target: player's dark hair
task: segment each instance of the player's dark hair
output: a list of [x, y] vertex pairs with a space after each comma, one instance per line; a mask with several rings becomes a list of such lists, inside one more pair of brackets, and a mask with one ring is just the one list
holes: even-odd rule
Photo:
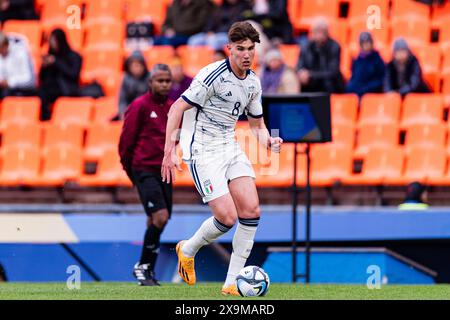
[[169, 72], [167, 73], [171, 74], [171, 72], [170, 67], [166, 64], [157, 63], [159, 64], [155, 64], [150, 71], [150, 77], [151, 77], [156, 73], [159, 71]]
[[249, 22], [244, 21], [242, 22], [237, 22], [233, 23], [228, 33], [228, 38], [230, 42], [239, 42], [244, 41], [247, 39], [252, 40], [250, 41], [259, 43], [260, 41], [259, 33], [256, 30]]

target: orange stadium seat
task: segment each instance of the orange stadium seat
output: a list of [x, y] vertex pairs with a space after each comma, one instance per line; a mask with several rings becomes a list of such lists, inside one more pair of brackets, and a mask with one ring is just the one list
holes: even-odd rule
[[[349, 12], [348, 17], [349, 21], [352, 25], [356, 23], [363, 22], [365, 25], [369, 15], [371, 15], [375, 13], [380, 14], [383, 19], [387, 18], [389, 13], [389, 0], [351, 0], [349, 6]], [[373, 9], [368, 7], [375, 6], [379, 8], [379, 12]]]
[[431, 36], [430, 25], [428, 21], [421, 22], [416, 20], [398, 20], [391, 23], [391, 37], [392, 43], [398, 38], [403, 38], [407, 41], [408, 45], [412, 48], [429, 45]]
[[300, 52], [300, 47], [297, 45], [292, 45], [282, 44], [284, 45], [280, 45], [278, 49], [279, 49], [283, 57], [284, 62], [290, 67], [294, 69], [296, 69], [299, 58]]
[[53, 28], [57, 25], [66, 25], [69, 18], [73, 11], [68, 12], [68, 8], [72, 5], [77, 5], [80, 9], [80, 15], [81, 13], [81, 6], [84, 0], [46, 0], [43, 4], [41, 15], [41, 21], [44, 29], [49, 30]]
[[437, 123], [435, 124], [419, 124], [411, 125], [408, 129], [406, 133], [406, 150], [408, 153], [411, 149], [416, 148], [428, 149], [431, 148], [444, 148], [446, 143], [447, 132], [447, 128], [445, 124], [441, 123]]
[[441, 73], [442, 78], [444, 78], [446, 75], [450, 75], [450, 51], [446, 52], [443, 52], [443, 61]]
[[330, 99], [331, 107], [331, 117], [333, 125], [345, 125], [354, 126], [357, 117], [358, 109], [358, 96], [354, 94], [332, 94]]
[[46, 29], [43, 33], [44, 44], [41, 47], [40, 51], [45, 54], [48, 52], [49, 41], [49, 37], [51, 33], [51, 31], [57, 28], [61, 29], [65, 32], [67, 40], [71, 48], [76, 51], [80, 53], [83, 49], [84, 37], [84, 29], [82, 24], [80, 29], [70, 29], [65, 25], [58, 24], [53, 26], [47, 30]]
[[437, 46], [433, 46], [429, 45], [416, 48], [412, 48], [414, 53], [419, 60], [423, 75], [425, 80], [432, 90], [435, 92], [439, 91], [440, 75], [441, 53], [441, 49]]
[[342, 46], [340, 47], [346, 47], [348, 42], [348, 25], [347, 21], [335, 19], [336, 20], [330, 20], [329, 31], [330, 37], [334, 39], [336, 41]]
[[200, 69], [207, 65], [213, 61], [213, 49], [207, 46], [190, 47], [184, 45], [177, 48], [177, 52], [180, 57], [185, 73], [193, 78], [200, 70]]
[[418, 24], [421, 21], [429, 21], [430, 17], [430, 6], [425, 4], [418, 1], [410, 0], [393, 0], [390, 15], [391, 21], [407, 20], [416, 21]]
[[[283, 144], [281, 152], [277, 153], [266, 150], [261, 150], [258, 162], [253, 165], [256, 177], [256, 184], [260, 187], [289, 187], [293, 185], [294, 159], [294, 144], [290, 143]], [[300, 173], [306, 171], [302, 168], [306, 167], [306, 163], [298, 162], [297, 172]], [[298, 178], [298, 184], [303, 184], [304, 178], [299, 175]], [[303, 159], [301, 154], [298, 157]]]
[[42, 31], [40, 21], [9, 20], [4, 23], [2, 31], [8, 34], [10, 33], [15, 34], [19, 34], [25, 37], [28, 41], [29, 47], [32, 52], [38, 52], [41, 45], [42, 37]]
[[[382, 27], [379, 29], [375, 29], [369, 30], [365, 21], [354, 21], [349, 28], [349, 46], [352, 56], [354, 57], [360, 52], [359, 37], [361, 32], [370, 32], [374, 41], [374, 47], [381, 52], [385, 50], [390, 50], [389, 40], [389, 36], [388, 19], [382, 19], [381, 24]], [[387, 58], [382, 55], [385, 60]]]
[[349, 80], [351, 77], [352, 58], [351, 53], [349, 47], [343, 47], [342, 49], [341, 47], [340, 60], [340, 70], [345, 80]]
[[97, 167], [96, 173], [92, 175], [83, 174], [78, 180], [79, 184], [83, 186], [132, 186], [132, 183], [123, 169], [121, 164], [119, 155], [116, 149], [107, 149], [104, 153], [103, 157], [99, 159]]
[[380, 185], [385, 184], [389, 181], [396, 181], [402, 178], [404, 163], [404, 154], [402, 148], [384, 147], [378, 147], [368, 150], [368, 151], [363, 158], [362, 168], [361, 173], [354, 174], [343, 181], [345, 184], [356, 185], [354, 184], [363, 185]]
[[321, 17], [325, 17], [330, 21], [339, 18], [339, 0], [302, 0], [300, 8], [300, 14], [295, 17], [291, 17], [293, 24], [294, 28], [298, 30], [309, 30], [312, 24], [316, 18]]
[[348, 148], [353, 149], [355, 141], [355, 124], [351, 125], [341, 124], [332, 124], [332, 142], [327, 143], [324, 145], [331, 145], [337, 148]]
[[93, 119], [92, 123], [109, 123], [113, 117], [115, 117], [118, 113], [118, 99], [115, 97], [102, 97], [94, 100], [93, 110], [94, 112]]
[[176, 170], [175, 171], [175, 181], [174, 186], [193, 187], [195, 187], [194, 183], [188, 167], [184, 161], [182, 161], [182, 151], [180, 146], [179, 143], [176, 147], [176, 153], [179, 159], [182, 171]]
[[39, 123], [40, 107], [41, 103], [39, 97], [6, 97], [3, 99], [0, 120], [0, 130], [4, 131], [3, 130], [11, 124], [17, 124], [25, 126], [31, 123]]
[[81, 97], [77, 98], [71, 97], [61, 97], [56, 100], [52, 117], [51, 123], [61, 125], [65, 125], [73, 123], [83, 127], [87, 126], [90, 122], [94, 99], [87, 97]]
[[115, 22], [107, 23], [102, 22], [98, 24], [92, 24], [86, 31], [86, 44], [84, 49], [87, 51], [92, 50], [102, 51], [117, 50], [121, 50], [124, 46], [125, 28], [123, 24], [119, 21], [119, 23]]
[[55, 186], [62, 185], [68, 181], [74, 181], [78, 179], [82, 172], [83, 164], [82, 149], [71, 146], [54, 145], [45, 153], [42, 173], [39, 178], [35, 183], [44, 186]]
[[119, 86], [118, 82], [120, 82], [120, 75], [123, 65], [123, 61], [121, 52], [116, 50], [90, 50], [84, 52], [81, 74], [81, 79], [82, 83], [88, 83], [96, 79], [103, 87], [107, 87], [110, 79], [114, 80], [113, 86]]
[[107, 149], [114, 149], [117, 153], [117, 148], [122, 128], [122, 122], [113, 122], [111, 123], [96, 123], [89, 127], [86, 140], [86, 145], [84, 151], [84, 158], [89, 161], [94, 160], [99, 160], [104, 154]]
[[41, 143], [41, 125], [38, 123], [29, 123], [25, 125], [11, 123], [3, 133], [2, 136], [2, 147], [19, 146], [23, 147], [30, 146], [34, 146], [39, 147]]
[[447, 164], [447, 155], [445, 149], [441, 148], [426, 149], [420, 148], [412, 148], [408, 154], [405, 171], [402, 179], [397, 180], [393, 179], [392, 184], [402, 184], [402, 185], [416, 181], [426, 184], [430, 180], [442, 178], [444, 176]]
[[404, 101], [403, 106], [403, 114], [401, 124], [401, 128], [407, 128], [414, 124], [434, 124], [443, 122], [443, 100], [441, 95], [435, 94], [418, 94], [412, 93], [407, 95]]
[[137, 0], [129, 1], [128, 4], [126, 14], [126, 21], [151, 21], [159, 28], [163, 23], [166, 15], [167, 5], [166, 1], [157, 1]]
[[318, 146], [312, 149], [311, 156], [312, 160], [311, 171], [311, 185], [316, 186], [331, 186], [333, 183], [338, 182], [349, 177], [352, 171], [352, 149], [350, 148], [332, 147], [331, 145]]
[[40, 155], [39, 147], [31, 145], [24, 146], [13, 145], [1, 149], [2, 165], [2, 170], [0, 174], [0, 185], [5, 186], [13, 186], [24, 185], [38, 178], [41, 160]]
[[447, 22], [442, 26], [440, 30], [439, 43], [444, 54], [448, 53], [448, 52], [450, 48], [450, 22]]
[[371, 149], [378, 148], [376, 149], [385, 148], [394, 148], [398, 146], [399, 140], [399, 131], [397, 123], [387, 123], [381, 124], [373, 123], [369, 123], [359, 128], [357, 139], [357, 146], [354, 154], [355, 158], [364, 158], [368, 153]]
[[431, 20], [432, 24], [433, 27], [440, 28], [446, 23], [448, 23], [448, 19], [450, 15], [450, 2], [446, 1], [444, 1], [442, 5], [437, 5], [433, 6], [432, 11], [432, 16]]
[[57, 123], [55, 124], [46, 126], [44, 129], [44, 141], [42, 150], [45, 155], [48, 151], [52, 148], [60, 146], [63, 147], [70, 146], [68, 147], [80, 148], [83, 146], [84, 134], [84, 129], [80, 125], [76, 124], [61, 125]]
[[358, 123], [358, 127], [361, 128], [369, 124], [397, 124], [399, 120], [400, 116], [401, 104], [401, 98], [399, 94], [395, 93], [383, 94], [370, 93], [363, 96], [361, 100], [361, 107], [359, 119]]
[[444, 104], [446, 107], [450, 107], [450, 74], [448, 74], [444, 76], [443, 81], [442, 92], [443, 94]]
[[93, 25], [97, 25], [103, 23], [114, 23], [119, 22], [123, 20], [125, 5], [125, 0], [86, 0], [86, 14], [85, 23], [87, 27]]
[[166, 46], [154, 46], [143, 52], [147, 65], [150, 68], [155, 64], [159, 63], [170, 64], [171, 60], [175, 57], [175, 51], [173, 47], [168, 45]]

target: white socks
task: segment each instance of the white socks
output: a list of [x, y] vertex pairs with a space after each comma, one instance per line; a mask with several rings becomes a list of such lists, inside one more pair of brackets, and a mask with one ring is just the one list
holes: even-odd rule
[[229, 231], [232, 227], [225, 225], [219, 221], [215, 217], [211, 217], [206, 220], [203, 223], [193, 236], [188, 240], [184, 244], [181, 249], [183, 254], [188, 257], [194, 257], [201, 247], [210, 243], [214, 241], [224, 234]]
[[236, 277], [240, 270], [244, 267], [247, 260], [251, 252], [253, 245], [255, 235], [260, 218], [246, 219], [239, 218], [239, 222], [236, 231], [234, 235], [232, 244], [233, 250], [225, 283], [223, 287], [227, 287], [235, 283]]

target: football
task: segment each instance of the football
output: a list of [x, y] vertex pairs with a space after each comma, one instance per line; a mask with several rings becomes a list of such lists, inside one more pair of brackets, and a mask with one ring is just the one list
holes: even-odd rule
[[237, 289], [240, 295], [244, 297], [263, 296], [267, 293], [270, 283], [269, 277], [265, 271], [261, 268], [257, 266], [248, 266], [241, 269], [241, 270], [236, 278], [236, 283]]

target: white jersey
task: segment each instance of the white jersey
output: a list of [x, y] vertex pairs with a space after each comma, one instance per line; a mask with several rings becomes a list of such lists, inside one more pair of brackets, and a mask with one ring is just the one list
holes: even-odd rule
[[253, 71], [248, 71], [245, 77], [241, 79], [233, 73], [228, 59], [211, 64], [201, 69], [187, 90], [182, 94], [182, 98], [188, 103], [195, 107], [185, 111], [182, 126], [180, 140], [184, 160], [190, 160], [194, 156], [203, 152], [216, 150], [235, 143], [235, 126], [240, 115], [245, 112], [249, 116], [255, 118], [262, 117], [261, 92], [261, 83]]

